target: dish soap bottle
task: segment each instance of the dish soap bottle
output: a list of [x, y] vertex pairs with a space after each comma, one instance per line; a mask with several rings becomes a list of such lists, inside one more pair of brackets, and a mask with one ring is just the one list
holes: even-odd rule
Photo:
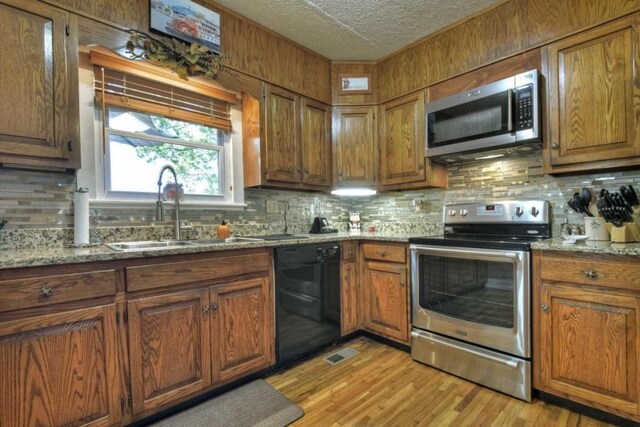
[[225, 239], [230, 237], [230, 228], [226, 221], [224, 219], [219, 226], [217, 228], [217, 237], [221, 239]]

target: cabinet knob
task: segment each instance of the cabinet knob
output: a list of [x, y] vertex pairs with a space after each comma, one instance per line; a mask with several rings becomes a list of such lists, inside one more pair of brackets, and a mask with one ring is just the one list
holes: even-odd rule
[[541, 306], [540, 307], [543, 312], [545, 312], [545, 313], [550, 311], [550, 306], [547, 304], [541, 304]]
[[401, 286], [405, 286], [405, 284], [406, 284], [404, 280], [401, 280], [400, 283]]
[[202, 311], [205, 315], [206, 314], [209, 312], [209, 307], [210, 306], [206, 305], [202, 307]]
[[554, 149], [558, 149], [560, 148], [560, 144], [556, 142], [555, 142], [551, 144], [551, 148]]
[[337, 176], [342, 177], [343, 175], [340, 171], [339, 173], [338, 171]]
[[212, 303], [211, 304], [211, 309], [215, 311], [216, 310], [217, 310], [219, 306], [218, 307], [218, 303], [214, 302]]
[[304, 170], [304, 173], [308, 175], [309, 173], [309, 171], [306, 167]]
[[598, 279], [598, 274], [596, 271], [592, 270], [588, 270], [585, 272], [585, 276], [589, 279], [594, 280]]
[[349, 281], [349, 276], [347, 275], [346, 274], [343, 278], [343, 279], [345, 282]]
[[420, 163], [418, 166], [420, 170], [424, 169], [424, 163]]
[[43, 297], [47, 298], [52, 296], [54, 292], [52, 288], [48, 286], [44, 286], [40, 291], [39, 295], [42, 297]]
[[377, 252], [379, 256], [384, 257], [386, 256], [386, 252], [382, 251], [379, 251]]

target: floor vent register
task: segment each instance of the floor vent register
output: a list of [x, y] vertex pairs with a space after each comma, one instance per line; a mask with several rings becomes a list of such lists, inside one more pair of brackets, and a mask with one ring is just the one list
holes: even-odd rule
[[352, 348], [348, 347], [340, 350], [329, 355], [322, 360], [332, 365], [336, 365], [360, 353]]

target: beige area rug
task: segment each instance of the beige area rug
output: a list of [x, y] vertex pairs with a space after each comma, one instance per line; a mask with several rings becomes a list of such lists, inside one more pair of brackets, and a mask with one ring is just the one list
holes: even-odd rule
[[287, 426], [304, 415], [304, 411], [294, 404], [263, 380], [257, 380], [250, 383], [153, 424], [152, 427], [246, 427], [252, 426], [267, 427], [282, 427]]

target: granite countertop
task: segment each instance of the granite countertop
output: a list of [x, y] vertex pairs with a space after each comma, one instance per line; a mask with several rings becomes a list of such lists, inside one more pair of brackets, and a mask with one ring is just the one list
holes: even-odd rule
[[537, 242], [532, 244], [532, 249], [539, 250], [555, 251], [576, 252], [602, 254], [631, 255], [640, 256], [640, 243], [612, 243], [608, 241], [586, 241], [565, 245], [562, 238], [553, 238]]
[[415, 236], [404, 233], [371, 233], [363, 232], [356, 234], [343, 232], [345, 233], [319, 234], [296, 234], [308, 238], [271, 241], [238, 242], [221, 244], [183, 246], [178, 248], [155, 250], [146, 250], [130, 252], [122, 252], [111, 249], [104, 245], [80, 248], [47, 247], [32, 249], [8, 249], [0, 250], [0, 269], [31, 267], [74, 263], [106, 261], [142, 258], [195, 253], [284, 246], [292, 245], [357, 240], [385, 241], [390, 242], [408, 242], [409, 238]]

